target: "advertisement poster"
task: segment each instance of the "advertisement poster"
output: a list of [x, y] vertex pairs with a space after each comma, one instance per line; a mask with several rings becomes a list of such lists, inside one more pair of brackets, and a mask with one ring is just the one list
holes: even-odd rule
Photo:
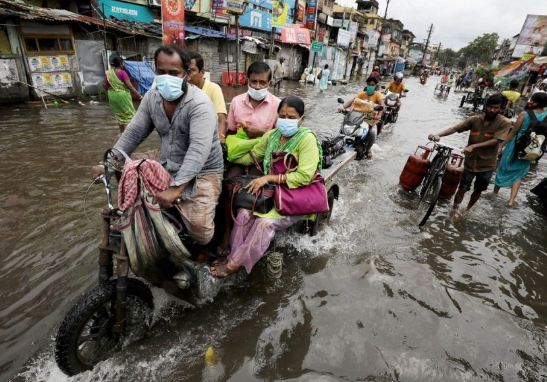
[[16, 61], [13, 59], [0, 59], [0, 85], [8, 85], [13, 83], [19, 81], [18, 73], [16, 65]]
[[67, 88], [72, 88], [72, 75], [68, 72], [59, 72], [57, 73], [34, 73], [31, 75], [34, 86], [39, 89], [52, 90]]
[[525, 53], [540, 54], [544, 46], [547, 42], [547, 15], [527, 15], [527, 17], [521, 31], [514, 50], [512, 57], [521, 58]]
[[301, 2], [303, 1], [301, 0], [298, 1], [297, 10], [297, 22], [301, 24], [305, 23], [304, 22], [305, 14], [305, 2]]
[[528, 77], [529, 73], [528, 72], [533, 59], [527, 61], [520, 59], [514, 62], [513, 62], [495, 73], [494, 83], [499, 83], [503, 86], [507, 86], [513, 79], [522, 80]]
[[163, 45], [177, 44], [184, 49], [184, 40], [185, 36], [184, 23], [184, 0], [164, 0], [162, 3], [162, 23]]
[[60, 56], [50, 56], [49, 59], [52, 71], [53, 70], [69, 70], [70, 66], [68, 56], [64, 55]]
[[282, 32], [281, 37], [283, 43], [290, 44], [298, 44], [309, 45], [311, 44], [309, 30], [304, 28], [283, 28], [281, 32]]
[[28, 59], [29, 65], [32, 71], [49, 71], [52, 69], [50, 61], [48, 56], [37, 56], [35, 57], [29, 57]]
[[272, 3], [272, 25], [278, 27], [284, 27], [287, 25], [287, 21], [289, 10], [289, 6], [288, 2], [281, 0], [274, 0]]
[[[236, 82], [236, 76], [235, 72], [223, 72], [222, 79], [222, 83], [225, 84], [235, 84]], [[246, 72], [239, 72], [239, 84], [244, 85], [245, 85], [246, 76]]]
[[248, 9], [240, 18], [240, 26], [250, 28], [262, 30], [267, 31], [271, 31], [272, 27], [272, 16], [270, 13], [257, 9]]

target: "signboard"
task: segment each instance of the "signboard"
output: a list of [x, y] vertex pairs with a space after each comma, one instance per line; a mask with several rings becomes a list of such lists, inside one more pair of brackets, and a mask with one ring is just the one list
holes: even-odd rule
[[297, 11], [297, 21], [302, 24], [304, 23], [305, 13], [305, 2], [301, 0], [298, 0]]
[[184, 48], [185, 31], [184, 26], [184, 13], [185, 9], [183, 0], [162, 0], [162, 26], [163, 44], [165, 45], [176, 44], [183, 48]]
[[213, 18], [225, 20], [229, 20], [231, 19], [231, 15], [227, 12], [226, 11], [224, 7], [224, 0], [212, 0], [211, 8], [213, 13]]
[[233, 14], [241, 15], [243, 12], [244, 8], [244, 4], [243, 0], [227, 0], [224, 8], [228, 13]]
[[318, 0], [308, 0], [308, 7], [306, 11], [306, 16], [305, 20], [306, 28], [314, 30], [315, 29], [315, 25], [317, 12]]
[[239, 21], [241, 26], [256, 29], [267, 31], [271, 31], [272, 27], [272, 15], [264, 11], [257, 9], [247, 9], [245, 13], [241, 16]]
[[[249, 30], [239, 28], [239, 35], [242, 36], [251, 36], [252, 34], [253, 33]], [[236, 28], [231, 26], [227, 28], [227, 34], [234, 35], [236, 34]]]
[[323, 47], [323, 43], [318, 41], [313, 41], [311, 44], [310, 50], [314, 52], [318, 52], [322, 51]]
[[[149, 7], [136, 4], [127, 3], [111, 0], [98, 0], [99, 10], [103, 12], [106, 19], [111, 17], [121, 19], [126, 19], [132, 21], [137, 21], [149, 23], [154, 21], [154, 16]], [[170, 0], [169, 3], [174, 1]]]
[[338, 32], [337, 45], [345, 47], [349, 47], [350, 42], [351, 38], [351, 33], [348, 31], [343, 29], [339, 29]]
[[349, 28], [349, 30], [351, 34], [351, 42], [354, 42], [357, 35], [358, 27], [358, 23], [356, 22], [351, 22]]
[[283, 28], [281, 31], [281, 38], [283, 43], [290, 44], [297, 44], [310, 45], [310, 37], [309, 30], [305, 28]]
[[350, 22], [349, 18], [347, 19], [333, 19], [332, 26], [335, 27], [341, 27], [346, 28], [349, 26], [349, 22]]
[[[236, 82], [236, 77], [235, 72], [223, 72], [222, 79], [222, 84], [235, 84]], [[246, 77], [246, 73], [244, 72], [239, 72], [239, 84], [244, 85], [245, 83]]]
[[528, 73], [530, 65], [532, 64], [532, 60], [526, 61], [520, 59], [513, 62], [502, 69], [495, 73], [494, 82], [496, 83], [500, 82], [501, 86], [507, 86], [513, 79], [522, 80], [528, 77], [529, 73]]

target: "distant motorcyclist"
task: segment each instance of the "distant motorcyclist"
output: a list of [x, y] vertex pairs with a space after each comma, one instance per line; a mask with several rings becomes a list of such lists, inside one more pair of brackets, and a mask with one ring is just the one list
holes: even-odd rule
[[381, 69], [377, 66], [374, 66], [373, 70], [370, 75], [372, 77], [376, 77], [377, 79], [381, 79], [380, 70]]
[[454, 74], [451, 74], [449, 78], [448, 77], [446, 92], [448, 95], [452, 87], [454, 87], [455, 83], [456, 83], [456, 79]]
[[[366, 81], [367, 85], [364, 91], [359, 93], [354, 97], [338, 108], [338, 112], [342, 112], [354, 104], [356, 99], [367, 101], [380, 106], [383, 106], [383, 96], [380, 92], [376, 90], [379, 81], [377, 77], [371, 76]], [[378, 112], [374, 112], [373, 117], [365, 120], [369, 125], [370, 127], [366, 140], [366, 144], [365, 153], [368, 159], [372, 158], [371, 148], [375, 141], [378, 132], [377, 125], [381, 119], [382, 111]]]

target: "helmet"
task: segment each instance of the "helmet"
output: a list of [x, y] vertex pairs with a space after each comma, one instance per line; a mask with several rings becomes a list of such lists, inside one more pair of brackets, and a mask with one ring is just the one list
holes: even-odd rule
[[395, 72], [394, 79], [397, 80], [402, 80], [403, 78], [403, 73], [399, 72], [397, 72], [396, 74]]
[[379, 71], [379, 67], [378, 66], [374, 66], [373, 70], [377, 71], [378, 69]]

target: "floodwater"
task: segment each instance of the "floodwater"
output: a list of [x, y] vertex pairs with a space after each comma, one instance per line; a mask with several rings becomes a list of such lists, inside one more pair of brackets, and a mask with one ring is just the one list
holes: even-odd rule
[[[372, 161], [354, 162], [338, 177], [341, 193], [329, 227], [314, 238], [293, 233], [280, 235], [275, 245], [285, 253], [285, 266], [280, 280], [267, 279], [264, 264], [259, 264], [247, 279], [220, 294], [215, 301], [192, 310], [182, 309], [179, 301], [154, 288], [156, 321], [148, 337], [90, 371], [69, 379], [56, 367], [52, 345], [59, 323], [74, 303], [97, 282], [97, 246], [100, 240], [100, 222], [96, 212], [105, 205], [101, 187], [92, 188], [87, 199], [87, 218], [83, 211], [83, 199], [89, 180], [89, 169], [116, 140], [118, 127], [106, 102], [46, 109], [20, 105], [0, 109], [0, 150], [2, 180], [0, 212], [0, 380], [31, 381], [271, 381], [541, 381], [547, 379], [546, 335], [547, 313], [547, 271], [545, 213], [529, 191], [547, 172], [542, 162], [525, 179], [514, 209], [504, 207], [509, 191], [504, 189], [497, 198], [487, 194], [468, 215], [452, 221], [449, 217], [450, 203], [440, 202], [426, 226], [418, 229], [417, 195], [400, 190], [397, 180], [409, 154], [426, 141], [427, 134], [453, 126], [471, 113], [458, 107], [461, 93], [440, 97], [434, 94], [435, 76], [423, 87], [414, 77], [406, 80], [410, 90], [395, 128], [380, 134]], [[337, 97], [350, 98], [362, 85], [332, 86], [323, 95], [310, 86], [284, 82], [280, 96], [296, 93], [306, 99], [309, 127], [335, 133], [342, 116], [335, 114]], [[447, 137], [446, 142], [463, 147], [468, 134]], [[204, 355], [210, 346], [216, 352], [217, 365], [206, 364]], [[146, 147], [157, 147], [158, 140], [154, 133]]]

